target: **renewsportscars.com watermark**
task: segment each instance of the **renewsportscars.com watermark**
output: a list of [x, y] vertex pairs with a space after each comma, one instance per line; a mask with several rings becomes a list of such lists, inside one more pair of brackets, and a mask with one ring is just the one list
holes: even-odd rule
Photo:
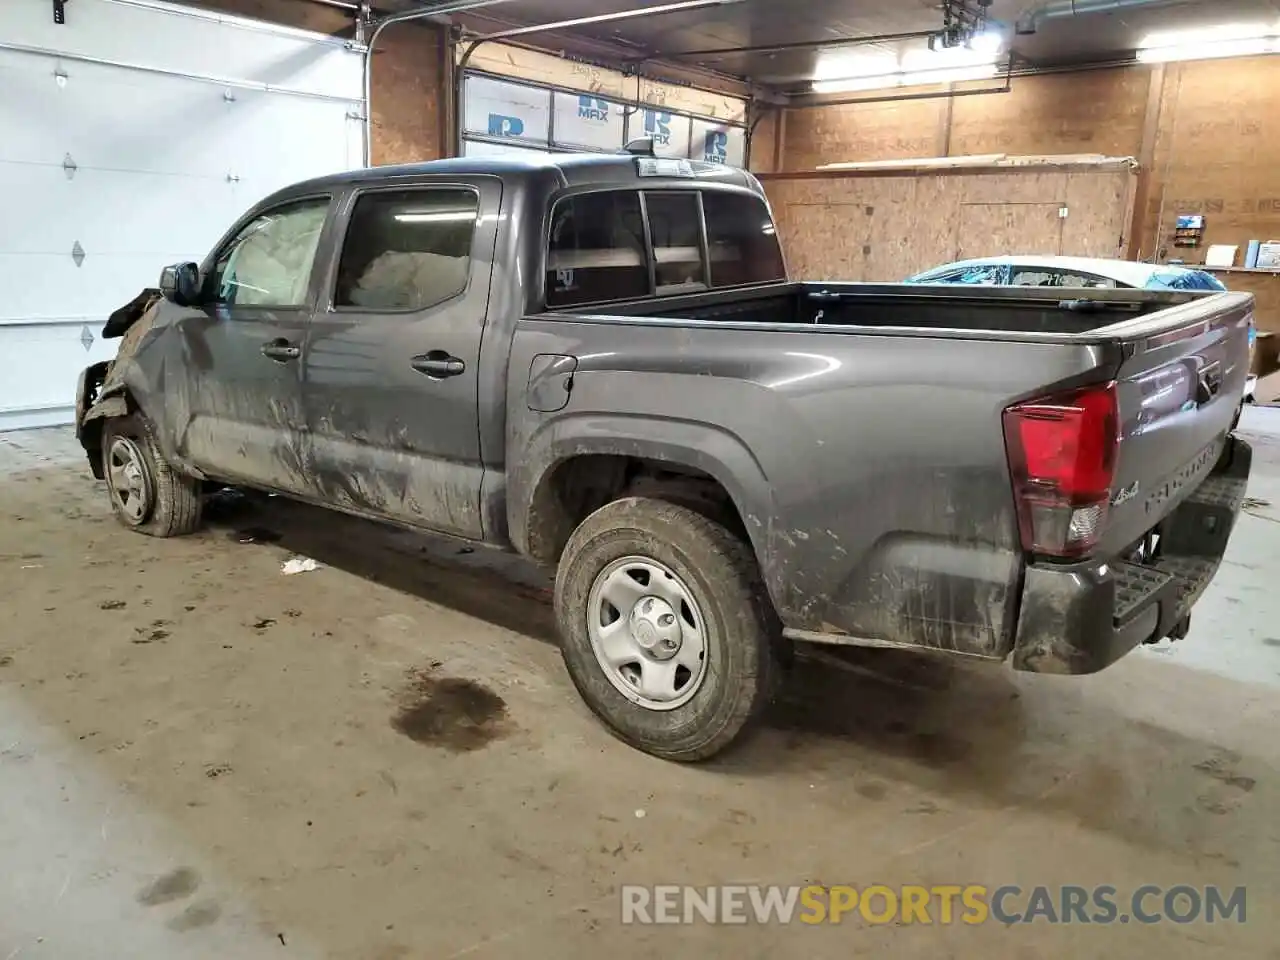
[[756, 885], [685, 886], [675, 885], [644, 886], [626, 884], [620, 888], [622, 924], [794, 924], [815, 925], [860, 922], [868, 924], [976, 925], [994, 922], [1002, 924], [1141, 924], [1244, 923], [1246, 919], [1246, 888], [1143, 885], [1126, 894], [1111, 886], [989, 886], [971, 885], [770, 886]]

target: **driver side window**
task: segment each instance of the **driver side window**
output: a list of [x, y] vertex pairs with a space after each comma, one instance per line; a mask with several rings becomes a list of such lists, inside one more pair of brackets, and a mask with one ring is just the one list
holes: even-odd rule
[[238, 306], [296, 307], [305, 305], [311, 273], [321, 233], [331, 200], [324, 197], [292, 202], [265, 212], [247, 223], [223, 249], [215, 262], [210, 281], [213, 298], [217, 303]]

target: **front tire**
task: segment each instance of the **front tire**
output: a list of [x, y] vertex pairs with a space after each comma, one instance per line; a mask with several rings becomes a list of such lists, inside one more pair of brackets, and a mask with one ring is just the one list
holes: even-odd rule
[[181, 473], [165, 459], [155, 439], [152, 425], [139, 413], [107, 421], [102, 432], [102, 465], [113, 510], [118, 520], [128, 528], [150, 536], [173, 537], [191, 533], [200, 526], [202, 511], [201, 487], [198, 481]]
[[778, 624], [759, 577], [758, 567], [748, 546], [721, 525], [687, 507], [653, 499], [629, 498], [610, 503], [589, 516], [571, 536], [560, 562], [556, 580], [555, 605], [564, 661], [574, 684], [589, 706], [621, 740], [653, 756], [685, 762], [707, 759], [731, 745], [766, 705], [779, 678]]

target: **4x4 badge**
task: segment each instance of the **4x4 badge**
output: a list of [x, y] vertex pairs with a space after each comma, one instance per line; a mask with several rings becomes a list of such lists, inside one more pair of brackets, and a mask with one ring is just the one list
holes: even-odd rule
[[1111, 506], [1118, 506], [1137, 496], [1140, 484], [1136, 481], [1117, 492], [1111, 501]]

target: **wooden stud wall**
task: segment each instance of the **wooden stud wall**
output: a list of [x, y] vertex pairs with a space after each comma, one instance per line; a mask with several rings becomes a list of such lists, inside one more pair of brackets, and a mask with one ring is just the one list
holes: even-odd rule
[[1206, 242], [1246, 245], [1250, 239], [1280, 239], [1280, 57], [1174, 63], [1165, 72], [1152, 170], [1152, 189], [1147, 201], [1147, 225], [1142, 245], [1145, 254], [1169, 248], [1176, 215], [1202, 212], [1206, 218]]
[[1140, 140], [1147, 96], [1146, 70], [1115, 69], [1014, 79], [1008, 94], [967, 97], [955, 99], [950, 142], [952, 156], [977, 154], [1044, 155], [1091, 153], [1109, 156], [1136, 156]]

